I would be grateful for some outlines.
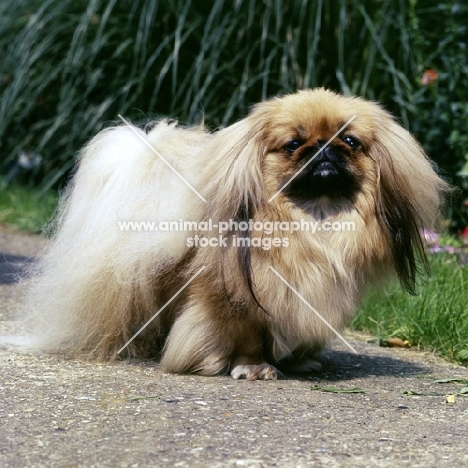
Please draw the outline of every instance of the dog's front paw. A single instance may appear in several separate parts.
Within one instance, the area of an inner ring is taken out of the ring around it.
[[[273,366],[265,363],[266,364],[254,365],[236,365],[231,372],[231,376],[236,379],[259,380],[276,380],[279,376],[283,376],[281,372]]]

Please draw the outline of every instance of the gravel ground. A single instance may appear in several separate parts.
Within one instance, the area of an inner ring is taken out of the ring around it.
[[[468,466],[468,398],[457,394],[465,384],[459,382],[437,383],[436,379],[468,379],[468,369],[447,363],[429,354],[401,348],[381,348],[358,335],[348,333],[347,337],[360,354],[355,355],[337,341],[324,355],[322,373],[305,377],[289,376],[283,380],[262,382],[235,381],[229,377],[204,377],[163,374],[153,361],[126,361],[111,363],[80,362],[56,356],[38,356],[16,353],[0,346],[0,467],[308,467],[439,467]],[[0,229],[0,320],[7,324],[18,299],[11,273],[21,271],[22,264],[40,249],[41,238]],[[323,391],[330,388],[347,390],[358,387],[366,393],[335,393]],[[447,395],[456,395],[453,403],[447,402]],[[424,395],[408,395],[409,390]]]

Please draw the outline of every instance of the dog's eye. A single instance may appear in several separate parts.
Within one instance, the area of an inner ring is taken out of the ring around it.
[[[342,139],[342,141],[348,145],[351,149],[355,149],[360,146],[360,143],[358,139],[350,135],[345,135]]]
[[[297,139],[292,139],[294,140],[289,141],[284,147],[285,150],[291,153],[292,153],[302,146],[303,142]]]

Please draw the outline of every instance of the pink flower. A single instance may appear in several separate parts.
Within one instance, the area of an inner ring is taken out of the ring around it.
[[[433,84],[438,78],[438,72],[432,69],[427,69],[424,73],[421,79],[421,81],[422,85],[427,86]]]
[[[433,231],[428,230],[426,229],[422,229],[421,231],[421,235],[426,243],[430,245],[438,244],[437,243],[439,239],[439,234]]]

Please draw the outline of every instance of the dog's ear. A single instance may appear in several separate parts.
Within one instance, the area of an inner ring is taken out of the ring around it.
[[[369,154],[377,162],[379,176],[377,183],[376,205],[378,219],[390,243],[394,268],[404,288],[414,295],[419,261],[428,273],[429,267],[421,234],[421,229],[433,229],[437,224],[444,192],[448,187],[443,180],[438,177],[433,166],[415,139],[389,116],[385,116],[379,123],[379,128]]]
[[[246,118],[216,133],[206,150],[210,159],[206,184],[207,190],[205,190],[207,203],[205,218],[211,218],[215,222],[234,220],[239,225],[247,225],[250,219],[254,217],[255,212],[265,203],[265,190],[262,169],[266,148],[263,137],[265,132],[263,120],[253,113]],[[239,271],[252,298],[261,309],[268,313],[262,306],[256,296],[251,260],[250,242],[240,242],[236,250]],[[232,233],[239,239],[251,237],[248,229],[240,228]],[[219,273],[224,276],[224,268]],[[225,260],[223,250],[222,262]]]
[[[380,166],[380,182],[377,195],[377,214],[382,227],[388,236],[391,246],[393,265],[403,286],[408,292],[415,294],[415,285],[418,268],[417,258],[419,258],[426,272],[430,270],[419,230],[423,223],[417,210],[405,192],[403,187],[398,184],[399,180],[393,175],[394,167],[385,163]]]
[[[262,173],[262,162],[266,151],[262,141],[263,128],[260,121],[252,116],[250,116],[231,126],[217,132],[206,149],[210,159],[207,173],[206,186],[207,212],[212,219],[223,220],[235,219],[241,213],[249,213],[257,209],[264,201],[264,185]]]

